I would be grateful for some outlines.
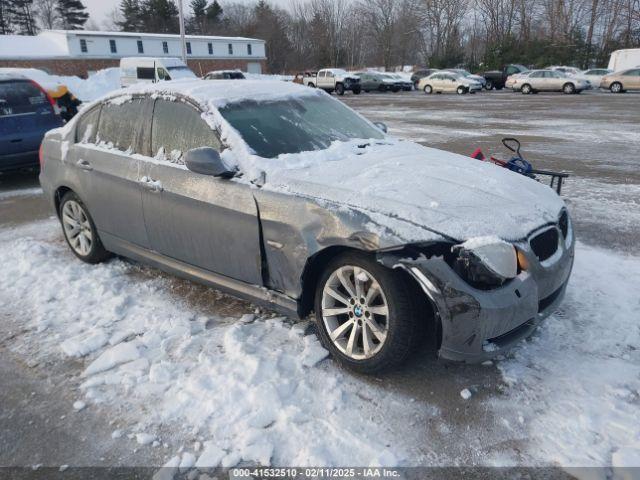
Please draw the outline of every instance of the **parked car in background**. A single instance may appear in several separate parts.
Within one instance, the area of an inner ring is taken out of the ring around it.
[[[515,91],[519,91],[524,94],[528,94],[542,92],[562,92],[566,94],[576,94],[591,88],[591,84],[586,80],[569,76],[559,71],[548,70],[535,70],[530,72],[527,76],[516,79],[513,89]]]
[[[237,70],[220,70],[218,71],[212,71],[207,73],[204,77],[204,79],[209,80],[235,80],[246,79],[245,75],[241,71]]]
[[[481,74],[485,79],[486,83],[484,88],[488,90],[497,89],[499,90],[504,88],[507,78],[512,75],[522,73],[529,71],[527,67],[517,64],[509,64],[504,66],[502,70],[488,71],[484,72]]]
[[[527,71],[527,72],[518,73],[514,74],[508,76],[505,82],[505,88],[514,89],[514,87],[519,79],[526,77],[531,73],[531,71]]]
[[[461,75],[446,71],[439,71],[426,78],[421,79],[417,88],[427,94],[453,92],[460,94],[474,93],[482,90],[481,83],[469,79]]]
[[[388,91],[397,92],[402,89],[402,83],[398,80],[390,77],[379,72],[367,71],[365,72],[357,72],[355,75],[359,76],[361,89],[365,92],[375,91],[386,92]]]
[[[63,120],[54,108],[55,104],[53,100],[39,84],[22,76],[1,74],[0,79],[0,171],[4,172],[18,169],[38,166],[39,151],[42,139],[47,131],[62,126]]]
[[[618,71],[627,70],[633,68],[640,68],[640,48],[636,48],[632,49],[623,49],[612,52],[607,69],[614,71]]]
[[[215,287],[298,318],[314,313],[318,337],[338,362],[360,372],[374,372],[401,364],[427,337],[444,359],[479,362],[501,354],[530,334],[562,301],[573,265],[575,238],[565,202],[547,185],[492,164],[387,136],[382,130],[336,99],[293,83],[247,80],[241,89],[230,91],[226,83],[197,80],[138,86],[110,94],[80,113],[67,127],[46,134],[40,180],[45,197],[60,219],[62,232],[72,253],[83,262],[98,263],[116,253]]]
[[[600,85],[601,88],[608,89],[613,93],[622,93],[628,90],[640,90],[640,68],[634,68],[605,75],[602,79]]]
[[[401,75],[397,73],[391,72],[386,72],[382,74],[391,79],[397,83],[403,91],[411,91],[413,88],[413,84],[410,79]]]
[[[582,70],[579,69],[575,67],[567,66],[550,66],[545,69],[545,70],[549,70],[556,71],[563,73],[568,76],[582,77]]]
[[[304,72],[300,72],[295,75],[293,81],[295,83],[307,86],[315,87],[315,84],[317,76],[317,71],[306,71]]]
[[[483,88],[486,84],[486,80],[483,76],[474,74],[472,74],[468,71],[464,69],[448,69],[446,70],[463,76],[469,79],[477,82],[481,84]]]
[[[421,69],[416,71],[412,73],[411,78],[411,82],[413,83],[414,89],[419,90],[418,86],[419,82],[422,78],[425,78],[438,71],[439,71],[439,69],[435,69],[431,68],[433,69]]]
[[[614,72],[608,69],[593,69],[585,70],[581,73],[581,77],[587,79],[591,84],[595,88],[599,87],[604,76]]]
[[[345,92],[350,90],[355,94],[361,94],[361,88],[359,76],[351,74],[343,69],[333,68],[328,69],[322,69],[318,71],[315,86],[324,90],[330,93],[335,91],[339,95],[344,95]],[[314,86],[310,84],[309,86]]]
[[[198,78],[181,59],[170,57],[124,57],[120,60],[121,80],[121,86],[124,87],[137,83],[153,83],[184,78]]]

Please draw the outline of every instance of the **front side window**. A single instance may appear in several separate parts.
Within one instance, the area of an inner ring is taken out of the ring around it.
[[[158,79],[161,80],[171,80],[171,78],[169,74],[164,68],[160,67],[157,68]]]
[[[155,102],[153,117],[151,141],[152,145],[152,153],[158,158],[174,163],[184,164],[184,154],[191,149],[202,147],[211,147],[219,151],[221,150],[221,143],[216,134],[206,122],[201,118],[201,114],[192,106],[182,102],[159,99]]]
[[[384,134],[339,101],[330,98],[324,95],[305,96],[275,101],[259,101],[248,100],[229,104],[219,110],[222,115],[241,135],[250,148],[258,155],[267,158],[272,158],[281,154],[296,153],[305,151],[324,150],[334,141],[347,141],[353,139],[384,139]]]
[[[150,80],[155,80],[155,69],[152,67],[137,67],[136,72],[137,70],[137,78],[139,79]]]
[[[87,41],[84,39],[80,39],[80,48],[82,53],[86,53],[88,52]]]
[[[95,143],[101,108],[102,107],[98,106],[88,112],[83,114],[79,120],[76,129],[76,143]]]
[[[104,144],[110,148],[114,148],[123,152],[132,153],[136,153],[135,139],[137,131],[141,128],[144,122],[142,117],[143,113],[143,100],[138,98],[121,104],[109,103],[103,104],[100,113],[98,127],[98,131],[96,141],[100,144]]]
[[[534,72],[528,76],[531,78],[540,78],[542,77],[544,72]]]
[[[142,40],[138,40],[137,43],[137,47],[139,55],[140,54],[144,53],[144,49]]]

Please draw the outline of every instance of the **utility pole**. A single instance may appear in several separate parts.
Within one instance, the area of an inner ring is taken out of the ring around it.
[[[186,44],[185,37],[185,26],[183,8],[183,0],[178,0],[179,16],[179,23],[180,31],[181,45],[182,59],[185,64],[187,64]]]

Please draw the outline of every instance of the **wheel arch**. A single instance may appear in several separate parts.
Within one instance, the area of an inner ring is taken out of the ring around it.
[[[442,327],[437,305],[433,301],[423,289],[418,281],[403,264],[390,265],[387,256],[384,252],[365,250],[345,245],[335,245],[324,248],[307,259],[301,278],[302,292],[298,304],[298,313],[300,318],[306,318],[314,309],[315,293],[325,266],[332,258],[346,252],[355,252],[370,256],[383,266],[399,272],[406,280],[412,290],[412,294],[416,301],[417,311],[421,312],[427,333],[427,340],[433,341],[433,347],[438,351],[442,343]]]
[[[75,193],[73,189],[65,185],[60,185],[54,192],[54,203],[56,215],[59,217],[60,215],[60,206],[62,199],[66,193],[71,192]]]

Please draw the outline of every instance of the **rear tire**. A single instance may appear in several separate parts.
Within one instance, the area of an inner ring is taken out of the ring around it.
[[[361,91],[361,87],[355,87],[357,88],[353,88],[352,92],[354,93],[352,94],[358,95],[360,94],[362,90]]]
[[[59,215],[65,239],[70,248],[76,257],[85,262],[90,264],[94,264],[102,262],[108,259],[112,255],[104,247],[99,237],[97,229],[85,205],[74,192],[68,191],[63,197],[60,203],[59,210]]]
[[[346,252],[330,260],[318,283],[315,299],[315,311],[317,330],[322,343],[339,363],[353,370],[364,373],[370,373],[393,368],[404,362],[423,338],[424,328],[417,307],[419,298],[415,287],[405,273],[384,267],[369,256],[360,252]]]
[[[491,80],[486,80],[485,89],[488,90],[492,90],[494,87],[493,81]]]
[[[619,82],[615,82],[610,85],[610,91],[613,93],[621,93],[623,92],[623,88],[621,83]]]
[[[311,82],[309,82],[308,85],[308,87],[315,88],[315,84]]]

